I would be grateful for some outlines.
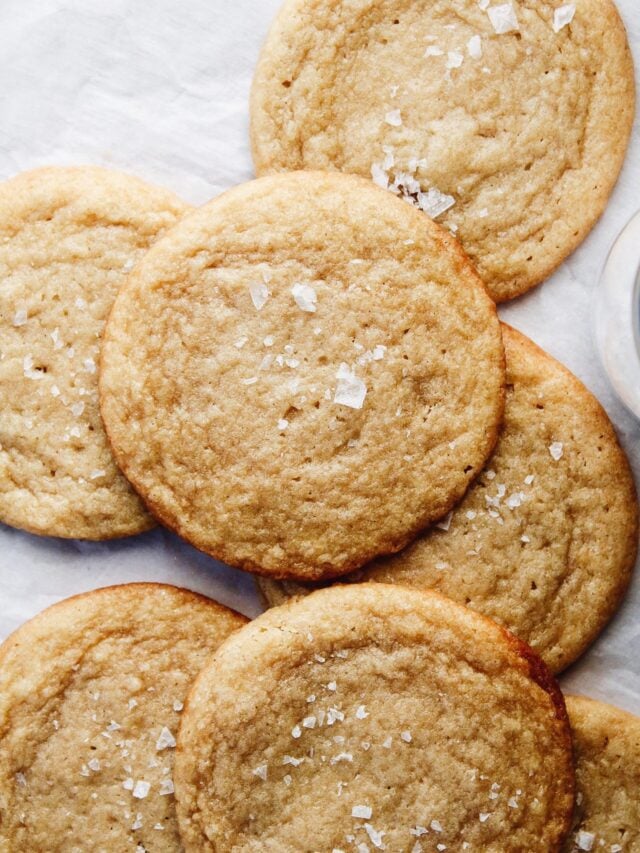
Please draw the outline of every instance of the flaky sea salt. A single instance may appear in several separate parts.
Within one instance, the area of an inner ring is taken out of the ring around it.
[[[561,6],[554,11],[553,30],[557,33],[572,22],[576,11],[576,7],[574,3],[569,3]]]
[[[402,112],[398,109],[387,112],[385,118],[385,122],[389,125],[393,127],[397,127],[402,126],[403,123],[401,113]]]
[[[28,314],[26,309],[18,309],[15,314],[13,320],[13,327],[20,327],[26,324],[28,319]]]
[[[453,516],[453,512],[450,512],[446,517],[435,525],[435,527],[443,531],[448,532],[451,526]]]
[[[352,817],[367,820],[371,819],[373,813],[372,808],[366,805],[357,805],[352,808]]]
[[[341,762],[353,762],[353,755],[350,753],[342,752],[331,759],[330,764],[334,765]]]
[[[342,363],[337,373],[337,385],[334,397],[334,403],[354,409],[362,409],[367,393],[367,386],[349,367],[346,363]]]
[[[146,798],[149,792],[151,786],[150,783],[139,779],[136,783],[132,793],[134,798],[142,799]]]
[[[455,199],[453,196],[443,193],[435,187],[431,187],[426,193],[418,192],[417,199],[417,206],[434,219],[437,218],[455,205]]]
[[[291,292],[298,307],[302,310],[309,313],[315,313],[317,309],[317,294],[315,289],[311,285],[302,283],[296,283],[292,288]]]
[[[33,358],[30,354],[23,357],[23,371],[25,378],[33,380],[39,380],[43,379],[45,375],[43,371],[33,370],[34,364]]]
[[[482,49],[482,41],[480,35],[474,35],[468,40],[467,45],[467,49],[468,53],[471,58],[478,59],[482,57],[483,50]]]
[[[267,780],[268,770],[267,763],[260,765],[253,770],[252,774],[256,776],[265,782]]]
[[[426,48],[424,55],[425,58],[429,57],[442,56],[444,55],[444,51],[436,45],[431,45]]]
[[[519,30],[519,24],[515,10],[512,3],[507,3],[492,7],[487,8],[487,13],[496,34],[505,34]]]
[[[269,290],[265,282],[251,282],[249,285],[249,289],[252,301],[256,310],[261,311],[266,303],[270,295]]]
[[[594,833],[581,830],[576,833],[575,842],[578,849],[584,851],[591,851],[594,846],[596,837]]]
[[[174,784],[172,778],[162,779],[160,786],[159,793],[162,796],[170,795],[174,793]]]
[[[439,821],[435,819],[431,821],[430,826],[431,829],[436,832],[441,833],[443,832],[443,828],[440,822]]]
[[[447,61],[446,66],[448,69],[452,69],[459,68],[463,64],[464,58],[463,54],[456,51],[449,51],[447,55]]]
[[[382,831],[377,831],[368,823],[366,823],[364,828],[367,833],[372,844],[378,849],[385,849],[382,839],[386,833]]]
[[[171,732],[167,727],[163,727],[156,742],[156,750],[161,751],[168,748],[175,748],[176,744],[175,738]]]
[[[549,446],[549,452],[552,458],[556,461],[560,461],[564,454],[564,447],[563,443],[559,442],[555,442]]]
[[[286,431],[288,429],[289,425],[289,421],[285,419],[280,419],[278,422],[278,430],[282,432]]]
[[[366,705],[360,705],[357,709],[355,715],[357,719],[362,720],[370,716],[366,710]]]
[[[371,176],[375,184],[386,190],[389,188],[389,176],[382,166],[378,162],[371,165]]]

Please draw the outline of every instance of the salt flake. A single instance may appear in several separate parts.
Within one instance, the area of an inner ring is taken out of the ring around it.
[[[337,376],[338,381],[334,397],[334,403],[354,409],[362,409],[367,393],[367,387],[365,383],[357,377],[347,364],[342,363],[338,371]]]
[[[249,289],[252,301],[256,310],[261,311],[270,296],[270,292],[265,282],[251,282],[249,285]]]
[[[468,53],[471,58],[478,59],[482,57],[483,50],[482,47],[482,41],[480,35],[474,35],[468,40],[467,45],[467,49]]]
[[[293,287],[291,291],[296,303],[301,310],[310,313],[315,313],[317,309],[317,292],[310,284],[296,283]]]
[[[400,110],[396,109],[388,112],[385,117],[385,122],[391,126],[396,127],[402,126],[403,123]]]
[[[555,33],[557,33],[572,22],[576,11],[576,7],[574,3],[569,3],[561,6],[554,11],[553,29]]]
[[[579,850],[590,851],[593,849],[596,837],[594,833],[581,830],[576,834],[575,843]]]
[[[519,23],[513,6],[511,2],[486,9],[489,17],[496,34],[504,34],[512,32],[519,31]]]
[[[386,845],[382,842],[382,838],[386,833],[381,831],[377,831],[367,822],[364,827],[373,845],[378,849],[386,850]]]
[[[357,805],[352,808],[352,817],[367,820],[371,819],[372,815],[372,808],[368,806],[364,805]]]
[[[564,451],[564,447],[563,443],[559,442],[555,442],[549,446],[549,450],[550,454],[555,461],[559,461],[563,457]]]
[[[436,219],[456,204],[453,196],[443,193],[435,187],[431,187],[426,193],[418,192],[417,197],[417,206],[432,218]]]
[[[138,780],[135,785],[133,789],[133,797],[135,798],[142,799],[146,798],[149,792],[151,786],[150,783],[142,780]]]
[[[267,780],[268,768],[267,763],[257,766],[252,772],[253,774],[261,779],[261,780],[265,781]]]
[[[156,743],[156,750],[161,751],[167,748],[175,748],[176,744],[175,738],[171,732],[167,727],[163,727]]]
[[[160,785],[159,794],[162,796],[170,795],[174,793],[174,784],[172,779],[168,778],[162,780]]]

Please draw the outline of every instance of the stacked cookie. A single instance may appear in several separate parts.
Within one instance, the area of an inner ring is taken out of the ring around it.
[[[252,106],[254,154],[260,177],[194,211],[168,194],[123,175],[90,168],[37,170],[0,187],[0,262],[4,333],[0,374],[6,405],[0,441],[0,519],[37,534],[99,539],[135,534],[160,522],[206,553],[256,575],[271,611],[243,628],[243,618],[181,589],[145,585],[111,588],[62,603],[21,628],[0,650],[0,850],[81,850],[411,851],[480,850],[640,849],[638,721],[585,700],[571,700],[578,790],[567,708],[553,677],[579,657],[607,624],[626,592],[638,549],[638,509],[632,474],[606,413],[578,379],[517,331],[499,323],[495,302],[518,295],[542,280],[585,235],[603,208],[623,160],[633,112],[632,68],[622,24],[610,2],[502,4],[464,0],[386,3],[288,0],[273,28],[257,71]]]

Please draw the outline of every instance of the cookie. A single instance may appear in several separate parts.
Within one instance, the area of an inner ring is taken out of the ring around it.
[[[298,169],[335,169],[366,176],[420,208],[457,234],[496,301],[514,298],[544,280],[583,240],[603,210],[621,168],[632,127],[635,101],[632,60],[624,28],[612,0],[516,0],[504,3],[487,0],[402,0],[395,2],[317,0],[288,0],[283,6],[264,47],[253,85],[251,136],[257,174]]]
[[[580,697],[567,697],[567,707],[573,732],[577,783],[576,810],[574,830],[564,848],[565,853],[577,851],[605,851],[611,853],[638,853],[640,846],[640,719],[603,703]]]
[[[129,176],[96,167],[37,169],[0,184],[0,504],[0,521],[36,534],[97,540],[136,534],[153,526],[153,521],[112,460],[100,418],[97,389],[101,337],[106,318],[121,283],[152,242],[187,210],[174,195]]]
[[[455,511],[443,523],[427,531],[400,555],[372,564],[350,579],[379,581],[436,590],[498,621],[533,647],[553,671],[560,671],[576,659],[593,641],[616,610],[628,586],[635,561],[638,542],[638,508],[632,474],[608,417],[594,397],[569,371],[514,329],[503,325],[507,364],[507,398],[504,429],[492,459]],[[271,604],[279,604],[289,596],[308,592],[300,585],[261,582],[262,592]]]
[[[157,517],[198,548],[234,566],[269,576],[315,580],[347,573],[380,554],[399,550],[430,522],[445,515],[481,469],[495,443],[503,411],[504,353],[495,307],[456,242],[437,225],[364,179],[332,173],[294,173],[265,178],[232,190],[182,221],[146,255],[118,296],[105,333],[101,387],[102,414],[118,463]]]
[[[13,634],[0,649],[0,849],[4,851],[153,851],[157,853],[180,850],[173,793],[172,766],[179,718],[189,686],[209,655],[234,631],[246,623],[246,619],[204,597],[174,587],[152,584],[134,584],[104,589],[66,600],[41,613]]]
[[[180,727],[175,773],[179,826],[187,853],[218,850],[295,852],[382,849],[412,853],[435,850],[554,851],[570,825],[573,797],[573,771],[569,728],[561,695],[545,667],[530,650],[494,623],[436,594],[415,592],[392,586],[365,584],[330,588],[266,613],[229,640],[204,669],[190,694]]]

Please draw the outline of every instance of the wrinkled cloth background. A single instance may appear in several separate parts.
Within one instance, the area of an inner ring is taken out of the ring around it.
[[[34,0],[1,0],[0,11],[0,179],[39,165],[93,163],[134,172],[147,180],[170,188],[196,205],[253,176],[248,140],[248,95],[255,62],[279,0]],[[40,539],[0,526],[0,638],[43,608],[69,595],[109,584],[142,580],[167,581],[203,592],[251,616],[261,611],[251,577],[218,564],[163,530],[114,544],[93,544]],[[501,315],[572,369],[602,401],[616,425],[640,482],[640,425],[613,399],[593,344],[593,302],[599,274],[614,238],[640,205],[640,133],[637,121],[630,152],[622,177],[604,217],[589,238],[545,285],[514,303],[501,308]],[[640,714],[640,572],[625,606],[601,639],[562,679],[564,688],[603,699]],[[640,68],[640,11],[635,0],[617,0]]]

